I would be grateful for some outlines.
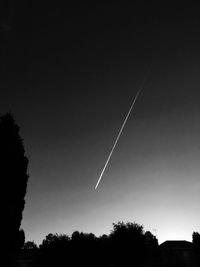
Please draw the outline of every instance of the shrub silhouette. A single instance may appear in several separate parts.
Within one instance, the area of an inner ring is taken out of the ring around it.
[[[4,230],[1,239],[4,249],[3,257],[5,257],[8,266],[13,266],[15,256],[17,249],[21,246],[23,241],[22,232],[19,231],[21,223],[22,218],[22,214],[25,204],[25,200],[24,200],[26,192],[28,177],[27,171],[28,161],[24,150],[23,141],[19,134],[19,128],[15,122],[13,116],[9,113],[8,113],[0,117],[0,154],[1,170],[0,168],[1,176],[1,187],[5,195],[1,194],[1,202],[3,206],[2,213],[3,221],[3,228]]]

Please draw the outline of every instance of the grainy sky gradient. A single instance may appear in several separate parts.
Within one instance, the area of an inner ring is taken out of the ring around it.
[[[141,1],[133,5],[78,4],[65,7],[58,4],[41,5],[34,0],[34,5],[21,3],[23,8],[11,1],[12,15],[6,20],[11,30],[0,32],[1,46],[0,113],[13,112],[20,127],[29,161],[29,180],[22,226],[26,234],[26,240],[33,240],[39,244],[49,232],[70,234],[75,230],[92,232],[97,235],[110,232],[113,223],[120,220],[137,222],[144,225],[145,229],[154,232],[156,228],[159,243],[169,239],[182,239],[191,240],[193,231],[200,231],[200,166],[199,162],[200,156],[200,30],[199,11],[198,6],[189,6],[186,1],[180,6],[148,5]],[[96,192],[95,186],[120,127],[144,76],[152,61],[153,66],[142,93],[139,97],[105,173]]]

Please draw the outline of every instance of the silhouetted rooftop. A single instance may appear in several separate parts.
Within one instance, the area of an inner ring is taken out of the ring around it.
[[[164,248],[169,249],[167,248],[176,249],[192,249],[193,245],[192,242],[187,241],[183,240],[169,240],[167,241],[166,241],[161,244],[160,243],[160,247],[166,249]]]

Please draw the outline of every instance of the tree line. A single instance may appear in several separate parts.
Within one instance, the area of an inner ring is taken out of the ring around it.
[[[104,235],[97,237],[92,233],[86,233],[75,231],[71,236],[64,234],[48,234],[39,246],[39,248],[33,241],[24,243],[24,250],[38,250],[41,252],[39,257],[36,259],[35,266],[114,266],[125,266],[131,262],[137,263],[137,266],[142,266],[148,262],[148,264],[156,264],[159,260],[158,242],[155,236],[150,232],[144,232],[143,226],[136,223],[130,223],[119,222],[117,223],[113,223],[113,228],[109,235]]]
[[[33,241],[29,241],[24,244],[23,249],[26,251],[37,250],[39,255],[33,262],[33,266],[44,266],[48,267],[52,266],[72,266],[76,267],[89,266],[95,266],[99,267],[110,266],[126,266],[128,265],[142,267],[147,266],[151,267],[156,266],[160,267],[162,266],[166,267],[179,266],[175,257],[173,261],[174,265],[168,263],[167,259],[163,259],[157,238],[149,231],[144,231],[143,226],[136,223],[128,222],[129,223],[119,222],[117,223],[113,223],[113,228],[109,235],[102,235],[97,237],[92,233],[85,233],[77,231],[73,232],[71,236],[64,234],[49,234],[43,239],[42,243],[38,246]],[[194,250],[194,262],[189,265],[185,265],[182,261],[180,267],[189,266],[200,266],[200,234],[197,232],[193,232],[192,237],[192,242]]]

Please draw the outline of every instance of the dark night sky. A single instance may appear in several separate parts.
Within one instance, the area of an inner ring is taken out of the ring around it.
[[[133,5],[117,4],[78,3],[64,6],[58,2],[46,5],[38,1],[22,1],[18,3],[11,1],[9,7],[3,6],[0,37],[1,42],[0,85],[0,114],[11,111],[20,125],[26,152],[29,158],[29,171],[30,175],[22,224],[27,240],[34,240],[38,243],[50,232],[66,233],[70,234],[75,230],[93,232],[97,235],[110,232],[113,223],[120,220],[137,222],[143,224],[146,230],[156,229],[159,242],[169,239],[184,239],[191,240],[192,231],[200,231],[199,221],[200,195],[199,165],[200,151],[200,91],[200,34],[199,7],[190,5],[185,1],[179,6],[167,4],[147,4],[143,1],[135,1]],[[153,61],[153,66],[142,93],[137,102],[97,191],[94,188],[120,127],[145,74]]]

